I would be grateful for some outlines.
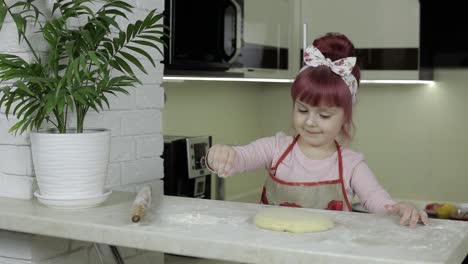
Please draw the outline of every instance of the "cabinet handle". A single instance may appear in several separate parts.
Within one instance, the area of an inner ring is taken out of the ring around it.
[[[305,22],[303,25],[303,45],[302,49],[303,47],[303,51],[304,53],[306,49],[308,44],[307,43],[307,25]]]
[[[308,45],[307,40],[307,23],[303,23],[302,41],[302,54],[300,54],[300,68],[301,68],[305,65],[303,61],[303,55]]]

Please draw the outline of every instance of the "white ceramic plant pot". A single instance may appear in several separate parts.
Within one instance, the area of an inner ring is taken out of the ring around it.
[[[104,188],[106,181],[110,150],[110,131],[105,129],[89,129],[81,133],[69,132],[71,133],[61,134],[50,130],[46,131],[34,132],[30,133],[32,155],[35,173],[39,188],[39,193],[35,194],[41,202],[48,201],[53,202],[52,207],[91,207],[100,203],[107,197]],[[59,201],[67,201],[62,203]]]

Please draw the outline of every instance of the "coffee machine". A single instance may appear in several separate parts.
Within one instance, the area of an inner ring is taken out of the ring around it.
[[[164,149],[162,157],[164,160],[164,194],[166,195],[190,197],[211,199],[211,172],[206,168],[205,161],[205,157],[212,143],[212,136],[197,136],[199,137],[184,136],[164,135]]]

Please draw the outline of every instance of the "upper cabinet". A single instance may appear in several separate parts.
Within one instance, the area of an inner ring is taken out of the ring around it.
[[[291,77],[289,58],[291,54],[292,41],[295,37],[292,31],[294,18],[293,16],[294,0],[244,0],[243,40],[243,45],[238,59],[229,72],[242,72],[247,77],[286,78]]]
[[[166,0],[166,25],[171,28],[169,48],[166,52],[166,74],[176,74],[183,75],[185,71],[195,75],[210,76],[222,76],[285,79],[294,79],[302,64],[302,51],[304,43],[311,44],[314,39],[328,32],[339,32],[348,36],[355,45],[357,50],[358,64],[362,71],[362,79],[373,80],[410,80],[427,79],[420,76],[420,5],[418,0],[229,0],[207,0],[203,1],[183,0]]]
[[[311,43],[316,38],[327,32],[339,32],[348,36],[356,47],[358,55],[358,64],[363,71],[362,75],[363,79],[419,79],[419,33],[420,9],[418,0],[355,0],[351,1],[341,0],[301,0],[300,5],[301,24],[305,24],[307,43]]]
[[[342,0],[303,0],[301,3],[301,16],[302,22],[308,24],[308,37],[310,41],[314,38],[321,35],[325,32],[340,32],[346,34],[354,43],[357,48],[418,48],[419,44],[419,2],[415,0],[354,0],[350,1]]]

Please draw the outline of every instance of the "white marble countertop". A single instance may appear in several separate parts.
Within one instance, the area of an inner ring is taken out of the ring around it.
[[[236,261],[246,263],[395,263],[460,263],[468,252],[468,222],[432,219],[430,225],[412,229],[398,225],[398,219],[394,217],[359,213],[320,211],[334,220],[336,225],[333,229],[318,233],[295,234],[258,229],[253,222],[253,217],[263,205],[163,196],[156,197],[150,211],[140,223],[131,223],[131,207],[135,194],[119,192],[114,192],[107,202],[95,208],[76,210],[61,210],[48,208],[34,200],[22,200],[6,198],[0,198],[0,229],[67,238],[190,256]]]

